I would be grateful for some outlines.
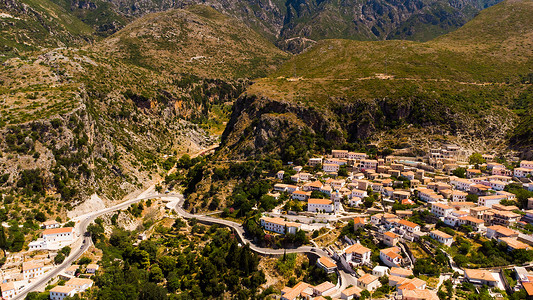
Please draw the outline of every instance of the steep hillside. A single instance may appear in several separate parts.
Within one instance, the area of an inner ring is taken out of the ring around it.
[[[109,38],[84,48],[60,48],[27,53],[23,56],[8,58],[0,65],[0,185],[0,194],[9,197],[11,204],[6,206],[7,214],[20,221],[34,214],[19,215],[12,205],[17,205],[24,211],[46,210],[48,217],[63,216],[75,206],[95,192],[106,201],[118,200],[128,193],[148,186],[174,166],[177,155],[196,152],[216,142],[225,125],[233,102],[244,90],[249,81],[247,74],[258,76],[266,73],[288,56],[258,34],[251,31],[235,20],[229,19],[209,8],[191,7],[186,10],[172,11],[144,17],[142,22],[135,22]],[[178,33],[177,40],[157,38],[163,32],[169,36]]]
[[[224,135],[224,143],[232,156],[240,157],[274,151],[289,160],[299,155],[308,155],[308,150],[319,151],[341,145],[354,149],[368,142],[379,142],[390,147],[389,138],[406,138],[406,143],[416,147],[426,146],[434,139],[447,139],[473,148],[494,150],[505,146],[507,135],[514,127],[518,116],[510,108],[522,94],[528,93],[528,84],[523,81],[533,66],[533,55],[531,46],[533,1],[508,1],[487,9],[462,29],[432,41],[424,43],[401,41],[361,42],[345,40],[325,40],[286,63],[272,76],[257,81],[237,102],[230,122]]]
[[[185,10],[179,9],[149,15],[136,20],[125,28],[96,46],[98,50],[108,55],[145,68],[172,73],[180,70],[211,78],[251,78],[264,76],[285,59],[289,56],[278,49],[271,43],[245,25],[217,12],[213,9],[203,6],[190,6]]]
[[[73,16],[63,8],[48,0],[24,0],[20,1],[8,0],[0,0],[0,62],[4,59],[3,57],[16,55],[22,52],[36,50],[42,47],[60,47],[78,45],[92,38],[92,28]]]
[[[428,40],[432,38],[454,30],[461,26],[471,19],[481,10],[499,2],[499,0],[471,0],[449,1],[427,0],[406,1],[366,0],[349,0],[345,1],[331,0],[322,1],[312,0],[291,0],[287,1],[245,0],[230,1],[224,0],[188,0],[166,1],[110,0],[120,12],[129,16],[139,16],[151,12],[162,11],[174,8],[182,8],[193,3],[205,4],[241,20],[256,30],[279,42],[281,46],[287,45],[285,41],[297,37],[301,37],[319,40],[327,38],[344,38],[362,40],[404,39],[417,40]]]

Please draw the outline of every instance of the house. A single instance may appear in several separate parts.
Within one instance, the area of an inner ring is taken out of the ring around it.
[[[365,218],[359,217],[355,217],[354,220],[354,231],[356,231],[360,228],[364,228],[366,224],[366,222]]]
[[[274,190],[280,192],[286,192],[287,190],[287,186],[289,185],[285,184],[277,183],[278,184],[274,184]]]
[[[325,296],[329,295],[336,290],[336,286],[332,283],[328,281],[326,281],[314,287],[313,288],[313,295],[316,296]]]
[[[450,181],[451,185],[455,187],[457,189],[463,191],[468,191],[470,190],[470,186],[474,184],[470,181],[471,180],[460,178],[455,178]]]
[[[520,167],[521,168],[515,168],[514,171],[514,176],[518,178],[523,178],[529,176],[527,175],[532,175],[533,177],[533,169],[524,168]]]
[[[335,158],[348,158],[348,150],[332,150],[332,156]]]
[[[76,271],[78,270],[80,266],[78,265],[73,265],[69,266],[65,271],[64,270],[65,274],[72,276],[75,276],[76,275]]]
[[[291,196],[293,200],[305,201],[309,199],[311,195],[311,192],[307,191],[300,191],[296,190],[298,191],[293,192]]]
[[[464,225],[471,226],[474,231],[477,232],[483,231],[485,227],[484,222],[484,220],[480,219],[470,216],[462,216],[464,217],[460,217],[458,221],[458,225]]]
[[[43,222],[41,227],[45,229],[49,229],[58,228],[62,225],[56,221],[54,220],[51,220]]]
[[[42,276],[44,273],[44,265],[43,263],[25,262],[24,264],[23,262],[22,270],[24,279],[28,279],[35,278]]]
[[[466,177],[470,179],[471,178],[478,177],[482,175],[482,172],[478,169],[467,169],[466,172]]]
[[[410,276],[413,276],[413,271],[408,269],[396,267],[392,267],[390,270],[390,275],[406,278]]]
[[[404,281],[401,285],[397,287],[398,294],[402,296],[405,291],[420,290],[424,290],[426,287],[426,283],[425,281],[418,278],[411,278],[413,279],[408,279]]]
[[[359,161],[367,158],[369,156],[365,153],[359,153],[349,152],[347,158],[352,160],[356,160]]]
[[[263,216],[260,220],[260,225],[266,230],[274,232],[281,234],[285,234],[285,230],[287,230],[287,233],[291,234],[295,234],[301,226],[301,224],[296,223],[292,222],[288,222],[281,218],[274,218]]]
[[[71,242],[74,238],[74,227],[66,227],[62,228],[59,228],[47,229],[42,232],[42,238],[48,243],[52,243]]]
[[[337,173],[340,169],[340,165],[338,164],[324,163],[323,166],[323,171],[329,173]]]
[[[459,218],[463,217],[468,216],[468,213],[464,211],[458,210],[454,210],[447,216],[443,219],[443,221],[446,225],[454,227],[460,225],[459,222]]]
[[[390,247],[392,248],[388,248],[380,250],[380,258],[383,262],[386,265],[390,267],[399,267],[402,261],[402,256],[401,258],[400,252],[401,250],[397,247]]]
[[[56,286],[50,290],[50,292],[49,296],[51,300],[62,300],[67,297],[73,297],[76,293],[77,292],[76,288],[69,286]]]
[[[522,282],[522,285],[523,287],[526,291],[526,300],[533,300],[533,282]]]
[[[506,196],[502,195],[492,195],[488,196],[482,196],[478,198],[478,205],[480,206],[484,206],[490,208],[495,204],[499,204],[501,200],[506,200],[507,198]]]
[[[378,161],[377,160],[373,160],[363,159],[362,161],[361,159],[360,166],[359,164],[360,169],[367,170],[376,170],[378,165]]]
[[[404,290],[402,293],[402,299],[405,300],[439,300],[439,298],[436,293],[436,292],[425,289],[416,289],[412,290]]]
[[[497,281],[494,277],[490,272],[486,270],[472,269],[464,269],[465,277],[466,281],[467,279],[469,283],[480,285],[495,286],[497,285]]]
[[[430,237],[447,246],[450,247],[453,242],[453,237],[450,235],[438,230],[434,230],[430,232]]]
[[[0,284],[0,287],[2,299],[10,300],[11,299],[17,294],[17,291],[13,283],[14,282],[6,282],[8,283],[4,283]]]
[[[356,286],[352,286],[352,287],[346,289],[341,292],[341,299],[346,300],[351,300],[360,298],[362,290],[362,289]]]
[[[401,220],[398,222],[402,229],[406,230],[406,232],[407,236],[412,237],[413,237],[413,234],[420,231],[421,230],[420,225],[417,224],[413,222],[406,220]]]
[[[351,197],[358,197],[362,199],[367,197],[368,195],[366,191],[355,189],[354,188],[351,192]]]
[[[333,273],[337,267],[336,263],[328,257],[324,256],[321,256],[317,261],[317,265],[328,273]]]
[[[333,212],[334,208],[333,202],[331,200],[327,199],[308,199],[308,212],[322,212],[329,213]]]
[[[66,286],[75,288],[77,292],[83,292],[92,287],[94,283],[93,280],[84,278],[79,278],[75,277],[66,282],[65,285]]]
[[[521,216],[520,214],[515,213],[511,211],[505,211],[491,210],[492,214],[492,217],[490,221],[492,225],[502,225],[506,227],[509,226],[513,225],[517,222],[518,222]]]
[[[514,238],[506,237],[502,237],[498,239],[498,241],[503,242],[506,244],[507,244],[508,248],[509,251],[521,249],[528,250],[530,250],[531,247],[528,245],[522,242],[521,242]]]
[[[348,261],[352,261],[358,264],[369,264],[371,261],[371,249],[367,248],[362,245],[358,243],[355,244],[348,247],[344,250],[345,255],[345,259]]]
[[[313,288],[314,287],[309,284],[304,282],[299,282],[292,288],[286,287],[281,290],[281,295],[282,293],[281,299],[284,300],[291,300],[302,299],[302,298],[306,299],[312,295],[314,294]]]
[[[453,210],[453,208],[445,204],[437,202],[433,202],[431,208],[431,213],[438,217],[439,218],[444,218],[448,216]]]
[[[86,269],[86,273],[93,274],[95,274],[98,269],[99,269],[99,265],[97,264],[91,264],[87,265]]]
[[[491,190],[490,186],[484,185],[485,184],[481,184],[477,183],[479,184],[474,184],[471,186],[470,187],[470,193],[475,194],[479,196],[483,196],[488,195],[489,191]]]
[[[283,180],[285,171],[281,170],[276,173],[276,178],[280,180]]]
[[[395,247],[399,240],[399,236],[396,234],[390,231],[383,233],[383,243],[388,246],[391,247]]]
[[[355,207],[360,205],[362,201],[362,199],[358,197],[353,197],[349,199],[349,203],[350,207]]]
[[[455,202],[465,202],[468,195],[468,193],[457,190],[453,190],[451,196],[451,200]]]
[[[379,277],[386,276],[390,275],[389,274],[389,268],[385,266],[381,266],[377,265],[379,266],[374,267],[372,271],[372,275]]]
[[[322,164],[323,159],[321,158],[310,158],[308,161],[308,165],[312,167],[318,166],[318,165]]]
[[[502,225],[495,225],[487,227],[487,231],[486,236],[488,238],[492,238],[497,239],[503,237],[508,237],[517,238],[519,234],[518,232],[509,228],[501,226]]]
[[[381,286],[381,284],[378,277],[375,276],[367,273],[357,279],[357,285],[360,289],[367,290],[371,292],[375,290]]]

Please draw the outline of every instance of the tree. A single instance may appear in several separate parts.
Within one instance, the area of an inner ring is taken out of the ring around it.
[[[54,261],[55,264],[60,264],[64,261],[65,257],[65,255],[61,252],[60,252],[55,256]]]
[[[152,282],[149,282],[142,285],[141,290],[139,294],[139,300],[164,300],[168,299],[167,295],[167,291],[165,288],[158,285]]]
[[[68,256],[69,255],[71,251],[71,247],[67,246],[63,247],[60,251],[62,253],[66,256]]]
[[[39,211],[39,212],[36,213],[34,218],[36,218],[34,219],[40,222],[42,222],[46,221],[46,217],[44,213]]]
[[[473,153],[469,158],[469,163],[473,165],[477,165],[482,164],[486,162],[485,160],[480,153]]]
[[[461,178],[466,178],[466,169],[461,167],[459,167],[452,171],[452,173],[453,175],[458,177]]]
[[[7,240],[4,227],[2,226],[0,226],[0,249],[4,249],[4,251],[7,247]]]

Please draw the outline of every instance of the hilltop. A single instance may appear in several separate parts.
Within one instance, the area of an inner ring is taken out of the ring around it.
[[[369,142],[381,142],[382,146],[391,146],[392,136],[396,141],[404,137],[408,146],[427,146],[434,139],[453,141],[473,147],[492,149],[503,147],[518,118],[512,107],[516,100],[530,91],[529,85],[522,80],[530,74],[533,63],[533,55],[531,46],[533,1],[508,1],[487,9],[463,28],[428,42],[392,41],[364,42],[345,40],[324,40],[304,53],[293,58],[272,75],[257,81],[237,103],[234,113],[224,135],[226,144],[233,155],[244,156],[280,150],[283,157],[287,145],[300,146],[302,140],[292,141],[304,135],[319,144],[312,147],[310,142],[302,148],[318,150],[346,144],[350,148],[357,148]]]
[[[129,63],[149,69],[171,73],[176,71],[192,73],[202,77],[217,78],[250,78],[261,77],[274,70],[275,66],[289,56],[275,47],[273,44],[245,25],[206,6],[190,6],[185,9],[178,9],[159,13],[151,14],[136,20],[115,34],[96,45],[95,49],[111,57],[122,59]]]

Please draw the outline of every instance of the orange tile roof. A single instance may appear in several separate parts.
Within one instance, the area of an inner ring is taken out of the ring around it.
[[[448,234],[446,234],[446,233],[439,230],[434,230],[429,233],[431,233],[444,239],[448,239],[452,238],[452,236]]]
[[[42,234],[45,235],[58,234],[63,233],[67,233],[75,231],[73,227],[64,227],[62,228],[58,228],[48,229],[44,230]]]
[[[372,250],[358,243],[348,247],[345,251],[345,253],[350,253],[363,254],[371,251]]]
[[[392,267],[390,271],[390,274],[397,274],[401,277],[407,277],[413,275],[413,271],[408,269],[396,267]]]
[[[398,223],[400,224],[411,228],[415,228],[415,227],[419,226],[419,225],[413,222],[406,220],[402,220]]]
[[[324,266],[327,268],[333,268],[337,267],[336,263],[328,257],[322,256],[319,258],[319,262]]]
[[[40,268],[44,267],[44,264],[42,263],[27,262],[23,263],[23,268],[22,266],[23,271],[28,270],[37,269],[35,268]]]
[[[379,278],[371,274],[367,273],[366,273],[357,280],[359,282],[364,283],[362,284],[367,285],[379,279]]]
[[[533,296],[533,282],[524,282],[526,283],[522,283],[522,285],[526,291],[526,292],[528,296]]]
[[[398,235],[392,232],[388,231],[389,232],[386,232],[383,234],[389,237],[394,238],[400,237]]]
[[[50,292],[61,293],[67,294],[73,291],[74,290],[76,290],[76,288],[68,286],[56,286],[50,290]]]
[[[496,282],[497,281],[490,272],[486,270],[468,269],[464,269],[465,275],[469,278],[476,280],[481,280],[485,281]]]
[[[353,287],[348,288],[341,292],[345,295],[348,296],[354,295],[357,295],[357,297],[360,297],[362,291],[363,290],[356,286],[351,286]]]
[[[314,287],[314,289],[322,293],[326,291],[335,287],[336,286],[332,283],[328,281],[326,281]]]
[[[308,199],[308,204],[322,204],[327,205],[332,204],[332,201],[328,199]]]
[[[355,217],[354,220],[354,224],[364,224],[366,223],[364,218],[359,217]]]
[[[88,284],[92,284],[93,282],[93,280],[84,278],[79,278],[75,277],[66,282],[65,285],[70,286],[77,286],[75,287],[82,286]]]

